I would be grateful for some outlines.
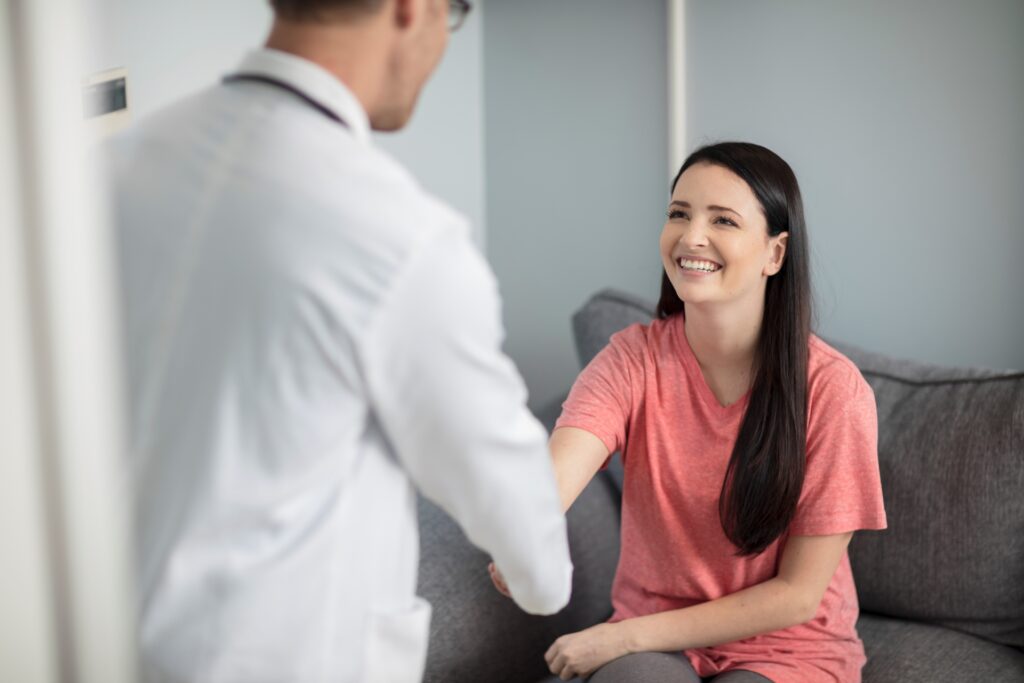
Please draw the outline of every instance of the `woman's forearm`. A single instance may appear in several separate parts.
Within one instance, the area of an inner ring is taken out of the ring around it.
[[[553,455],[553,463],[559,496],[563,512],[567,512],[570,507],[586,486],[593,474],[589,474],[568,455]]]
[[[723,644],[790,627],[811,620],[818,607],[801,591],[779,578],[774,578],[765,582],[699,605],[626,620],[619,623],[626,648],[629,652],[672,651]]]
[[[586,431],[574,428],[561,428],[554,431],[549,443],[555,475],[563,512],[567,511],[599,469],[608,456],[608,451],[600,439]]]

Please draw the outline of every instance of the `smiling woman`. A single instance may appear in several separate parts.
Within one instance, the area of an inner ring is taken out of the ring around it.
[[[624,469],[620,560],[612,590],[614,613],[609,622],[558,638],[545,654],[549,669],[564,680],[585,675],[593,683],[639,680],[800,681],[827,680],[857,683],[866,658],[855,628],[859,607],[846,548],[856,530],[886,528],[877,457],[877,421],[873,393],[852,362],[811,333],[806,231],[799,187],[790,166],[770,150],[754,144],[729,142],[704,147],[691,154],[676,176],[660,244],[664,272],[657,319],[647,325],[635,324],[616,334],[576,380],[550,441],[563,507],[568,508],[613,451],[621,452]],[[502,576],[492,575],[500,590]]]
[[[806,232],[799,187],[790,166],[770,150],[748,143],[725,143],[697,150],[684,164],[673,183],[672,203],[660,242],[665,268],[657,314],[663,319],[689,311],[687,336],[698,358],[707,358],[703,372],[711,387],[755,384],[730,465],[731,487],[722,500],[722,517],[732,539],[746,554],[758,552],[783,532],[794,511],[803,473],[806,402],[806,375],[811,314]],[[692,272],[678,262],[696,259],[714,260],[723,267],[706,274]],[[724,323],[734,327],[731,341],[715,339],[712,330],[722,329]],[[769,398],[767,386],[782,390],[782,395]],[[775,481],[776,487],[757,486],[764,481]],[[767,432],[775,438],[756,437]]]

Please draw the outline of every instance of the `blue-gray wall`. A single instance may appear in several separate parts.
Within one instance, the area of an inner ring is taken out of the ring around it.
[[[86,0],[83,14],[87,23],[89,47],[82,75],[117,67],[128,68],[129,102],[136,120],[186,95],[216,82],[223,75],[235,67],[249,50],[263,45],[273,17],[266,0],[181,0],[172,3],[159,0]],[[477,242],[484,243],[483,83],[482,2],[477,1],[464,26],[451,39],[447,53],[424,92],[410,125],[401,133],[376,135],[377,142],[409,167],[424,186],[466,214],[473,225]]]
[[[732,138],[755,140],[776,150],[794,166],[802,183],[811,231],[822,334],[892,354],[944,363],[1024,368],[1024,241],[1024,4],[1018,0],[822,3],[811,0],[689,0],[686,13],[686,101],[689,149],[704,141]],[[543,405],[568,388],[578,371],[568,317],[593,291],[612,285],[653,299],[660,274],[657,244],[667,193],[667,36],[665,0],[491,0],[477,4],[466,27],[456,35],[407,132],[378,138],[432,190],[470,216],[498,276],[504,297],[509,350],[527,380],[534,408]],[[137,116],[211,82],[264,38],[270,15],[264,2],[224,0],[214,7],[192,0],[170,5],[152,0],[87,0],[96,42],[82,73],[126,65]]]
[[[424,89],[414,115],[408,126],[401,132],[375,135],[376,141],[405,164],[426,188],[464,213],[470,221],[477,244],[483,248],[486,234],[485,194],[483,68],[484,57],[483,28],[485,9],[483,0],[476,0],[463,26],[451,36],[448,48],[441,64]]]
[[[164,2],[160,0],[84,0],[82,12],[86,26],[86,58],[81,70],[83,75],[122,66],[128,70],[128,97],[133,117],[137,120],[188,94],[212,84],[237,65],[247,51],[262,44],[269,29],[272,15],[267,2],[259,0],[180,0],[176,2]]]
[[[667,160],[667,37],[665,1],[622,2],[615,0],[519,0],[488,2],[484,19],[485,135],[487,186],[487,253],[500,282],[508,331],[507,349],[518,364],[530,390],[532,407],[539,407],[564,393],[579,371],[570,332],[570,315],[594,291],[611,285],[653,298],[661,272],[658,242],[668,195]]]
[[[686,6],[688,145],[724,139],[746,139],[770,147],[792,164],[802,186],[813,249],[821,334],[882,352],[945,364],[1024,369],[1024,112],[1024,4],[1018,0],[955,1],[951,0],[863,0],[859,2],[692,0]]]

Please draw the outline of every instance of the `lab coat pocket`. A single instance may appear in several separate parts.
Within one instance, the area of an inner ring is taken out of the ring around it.
[[[375,613],[371,615],[367,636],[366,681],[376,683],[417,683],[421,680],[425,666],[431,614],[431,605],[425,600],[417,596],[411,608],[399,612]]]

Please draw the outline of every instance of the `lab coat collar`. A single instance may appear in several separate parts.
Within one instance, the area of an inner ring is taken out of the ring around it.
[[[335,114],[345,122],[355,137],[361,142],[369,144],[371,140],[368,116],[360,102],[344,83],[325,69],[306,59],[275,49],[263,48],[250,52],[244,59],[235,73],[258,74],[282,81],[294,87],[313,100]]]

